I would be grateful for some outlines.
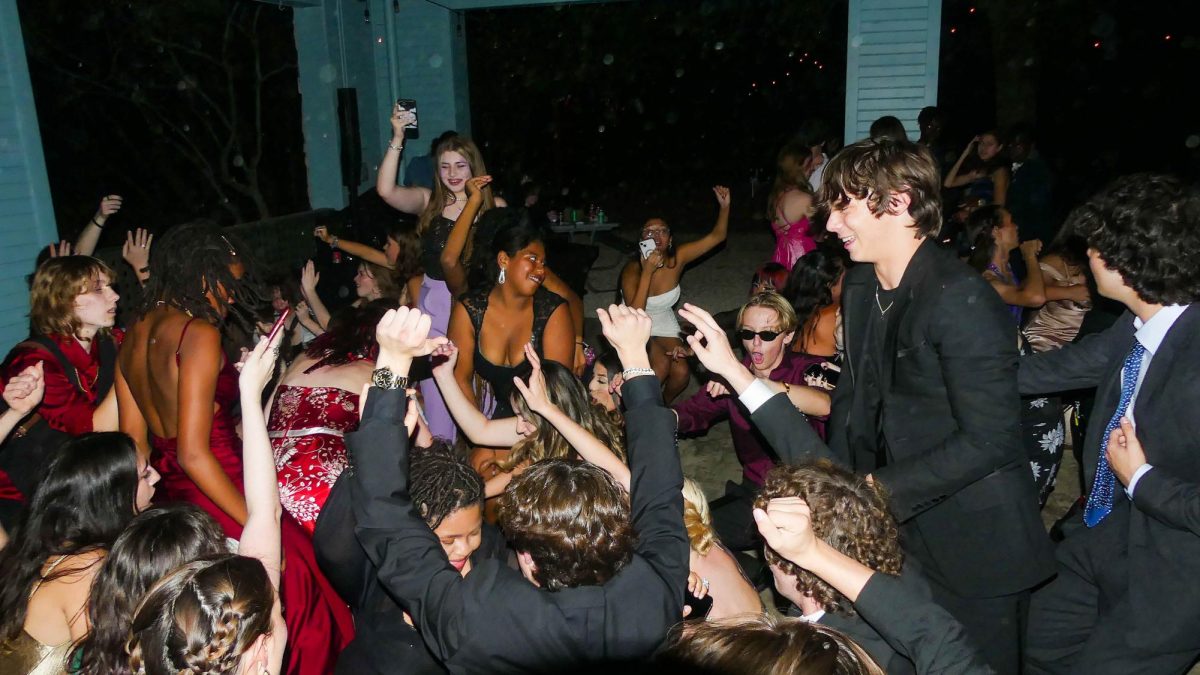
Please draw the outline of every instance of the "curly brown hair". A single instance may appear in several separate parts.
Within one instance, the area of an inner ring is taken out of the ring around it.
[[[845,209],[851,198],[866,199],[873,214],[878,218],[885,214],[889,207],[888,195],[894,192],[908,195],[910,201],[907,211],[914,221],[913,227],[917,238],[935,236],[940,232],[942,223],[940,173],[934,160],[928,149],[911,142],[886,139],[866,139],[846,147],[828,162],[817,200],[818,211],[826,215],[829,209]]]
[[[755,503],[755,508],[766,509],[770,500],[775,498],[798,497],[807,502],[812,514],[812,527],[815,535],[838,551],[877,571],[898,576],[903,563],[903,554],[899,544],[897,523],[889,511],[887,496],[882,487],[827,460],[819,460],[812,463],[793,466],[777,466],[769,472]],[[852,605],[845,596],[814,575],[783,558],[767,545],[765,553],[768,563],[797,578],[797,589],[820,603],[827,612],[853,613]]]
[[[553,591],[585,585],[601,585],[613,577],[631,560],[637,536],[632,526],[628,494],[607,471],[586,462],[566,459],[553,459],[536,463],[513,480],[499,500],[499,522],[510,545],[518,552],[528,553],[536,565],[534,576],[539,585]]]
[[[116,279],[113,271],[101,260],[88,256],[75,255],[49,259],[38,267],[32,278],[30,296],[30,323],[35,333],[47,336],[52,335],[75,336],[82,324],[75,313],[75,300],[103,276],[111,283]],[[106,333],[110,330],[105,328],[101,332]]]

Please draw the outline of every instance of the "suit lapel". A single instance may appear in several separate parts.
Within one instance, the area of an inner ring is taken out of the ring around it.
[[[1163,387],[1169,379],[1175,360],[1179,354],[1186,350],[1189,336],[1195,331],[1200,317],[1200,306],[1194,305],[1188,307],[1168,332],[1151,361],[1138,394],[1138,402],[1149,402]]]

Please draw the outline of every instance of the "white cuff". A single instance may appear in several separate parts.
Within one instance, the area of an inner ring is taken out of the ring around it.
[[[751,415],[777,393],[770,388],[766,383],[756,377],[754,381],[745,390],[738,395],[740,401],[747,409]]]
[[[1136,486],[1140,479],[1149,471],[1154,467],[1148,463],[1143,463],[1134,473],[1129,482],[1129,484],[1125,489],[1126,494],[1131,500],[1133,499]]]

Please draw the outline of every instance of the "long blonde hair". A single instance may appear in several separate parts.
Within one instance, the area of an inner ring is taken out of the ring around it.
[[[691,548],[701,555],[707,554],[717,540],[715,532],[713,528],[707,499],[701,487],[692,478],[685,478],[682,492],[684,499],[684,522]]]
[[[431,224],[453,200],[453,195],[445,186],[440,175],[440,157],[447,152],[455,152],[466,158],[473,177],[487,175],[487,170],[479,149],[469,138],[461,136],[451,136],[437,145],[433,155],[435,174],[434,186],[429,201],[419,217],[417,231],[422,236],[429,228]],[[491,186],[483,188],[484,202],[480,209],[480,214],[496,206]],[[469,258],[469,249],[463,253],[465,258]]]

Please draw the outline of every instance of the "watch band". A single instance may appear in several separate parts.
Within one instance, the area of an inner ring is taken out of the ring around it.
[[[388,366],[373,370],[371,378],[372,385],[378,388],[388,390],[407,388],[408,384],[408,377],[395,374]]]

